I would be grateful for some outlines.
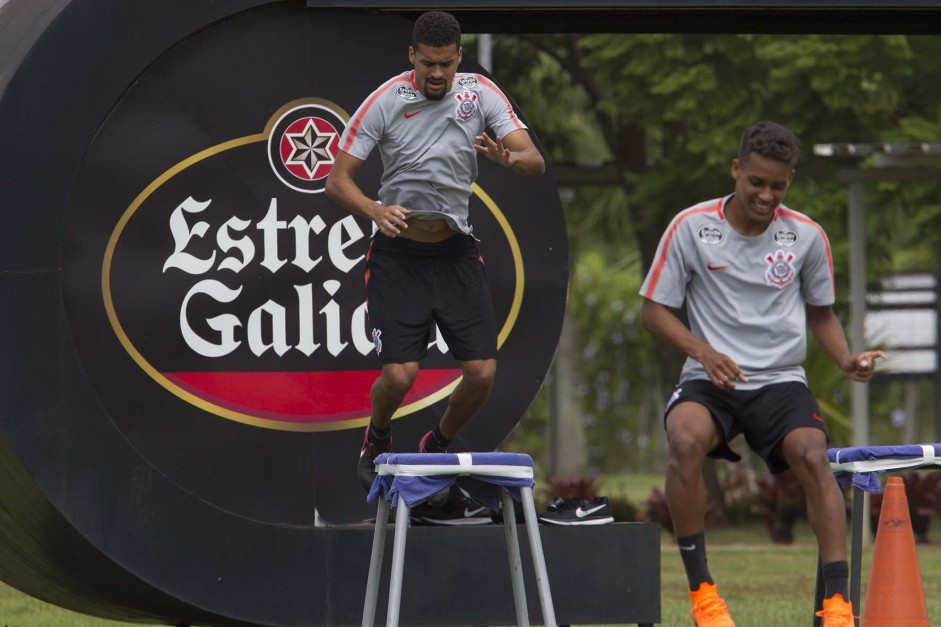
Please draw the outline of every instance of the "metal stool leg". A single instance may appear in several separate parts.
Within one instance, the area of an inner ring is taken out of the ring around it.
[[[515,511],[512,498],[506,491],[501,489],[500,493],[503,513],[504,530],[507,547],[517,622],[518,627],[529,627],[528,609],[527,604],[516,524]]]
[[[530,545],[544,621],[545,627],[557,627],[557,626],[547,572],[534,503],[532,488],[524,486],[521,490],[521,495],[528,536]]]
[[[864,521],[864,506],[865,492],[861,489],[854,486],[853,493],[852,516],[852,529],[850,575],[850,598],[856,618],[853,619],[856,626],[860,625],[860,600],[863,535],[863,527],[869,521]]]
[[[385,498],[380,494],[374,533],[369,571],[363,612],[362,627],[374,627],[375,614],[378,597],[378,587],[381,573],[390,507]]]
[[[386,627],[398,627],[401,602],[401,594],[407,531],[409,518],[409,508],[400,494],[397,504],[391,578]]]

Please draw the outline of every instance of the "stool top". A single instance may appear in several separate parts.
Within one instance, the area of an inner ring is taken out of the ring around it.
[[[516,453],[471,452],[466,453],[382,453],[375,458],[376,470],[379,475],[401,475],[420,476],[453,475],[483,476],[517,478],[533,478],[533,460],[529,455]]]
[[[921,467],[941,465],[941,444],[920,444],[832,448],[828,450],[828,459],[838,481],[842,487],[846,487],[851,483],[856,487],[869,492],[881,492],[882,485],[875,473]]]
[[[425,500],[457,481],[476,500],[495,511],[500,509],[499,489],[506,489],[514,499],[520,500],[520,488],[532,488],[534,484],[533,460],[529,455],[514,453],[382,453],[375,458],[377,475],[366,501],[373,503],[383,495],[391,504],[401,495],[409,507]]]

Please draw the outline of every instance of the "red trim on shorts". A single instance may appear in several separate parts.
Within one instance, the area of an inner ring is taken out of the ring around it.
[[[368,286],[370,278],[370,271],[368,265],[372,253],[374,240],[370,238],[370,242],[365,256],[366,267],[364,273],[364,284]]]

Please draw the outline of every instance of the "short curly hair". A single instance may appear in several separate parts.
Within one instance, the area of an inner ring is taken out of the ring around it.
[[[792,131],[780,124],[768,121],[763,121],[750,126],[743,132],[738,157],[740,162],[745,163],[750,153],[755,153],[764,158],[788,164],[792,167],[796,165],[800,151],[800,142]]]
[[[416,48],[420,44],[435,48],[439,48],[454,44],[461,46],[461,30],[459,22],[451,14],[440,11],[429,11],[421,15],[415,22],[412,37],[412,46]]]

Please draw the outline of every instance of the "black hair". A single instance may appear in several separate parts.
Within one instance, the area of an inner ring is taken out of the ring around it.
[[[421,15],[415,22],[412,38],[412,45],[415,49],[420,44],[435,48],[445,47],[455,43],[460,48],[461,38],[461,30],[459,22],[451,14],[440,11],[429,11]]]
[[[740,163],[745,163],[750,153],[755,153],[764,158],[788,164],[792,167],[796,165],[799,157],[800,143],[794,133],[782,125],[768,121],[763,121],[746,128],[742,136],[738,157]]]

